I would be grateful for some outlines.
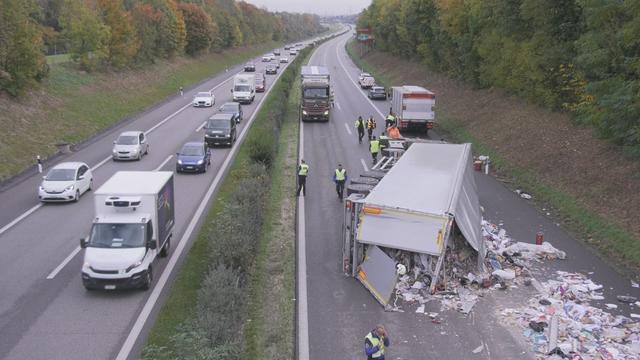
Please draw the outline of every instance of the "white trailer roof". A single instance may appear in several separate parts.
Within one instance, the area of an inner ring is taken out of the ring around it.
[[[410,85],[404,85],[398,88],[401,88],[403,92],[415,93],[419,93],[434,94],[433,92],[420,86]]]
[[[329,75],[329,71],[327,67],[323,66],[302,66],[301,71],[301,73],[302,77],[307,76],[327,76]]]
[[[124,195],[140,195],[157,194],[171,177],[173,176],[173,172],[167,171],[118,171],[100,187],[95,193],[97,195],[109,195],[113,194]]]
[[[453,216],[458,226],[469,243],[478,251],[482,251],[480,207],[472,167],[471,144],[448,144],[414,143],[405,153],[364,200],[365,208],[375,208],[384,209],[380,215],[364,213],[358,235],[358,240],[366,243],[424,253],[437,254],[441,251],[443,243],[441,237],[446,229],[446,219]],[[442,230],[442,235],[437,234]]]

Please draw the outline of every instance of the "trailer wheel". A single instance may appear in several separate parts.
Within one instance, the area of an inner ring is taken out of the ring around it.
[[[168,238],[165,244],[161,250],[160,253],[160,257],[167,257],[169,253],[170,247],[170,242],[171,238]]]

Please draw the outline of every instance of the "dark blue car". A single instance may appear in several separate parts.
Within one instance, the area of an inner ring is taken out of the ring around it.
[[[176,172],[205,172],[210,164],[211,160],[211,154],[204,142],[189,142],[185,144],[177,154]]]

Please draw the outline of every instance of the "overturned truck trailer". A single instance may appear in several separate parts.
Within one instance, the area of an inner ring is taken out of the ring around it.
[[[387,254],[402,252],[417,254],[430,265],[428,271],[431,278],[430,290],[434,291],[453,229],[457,228],[469,245],[480,254],[477,266],[482,267],[485,251],[481,233],[481,211],[472,166],[471,144],[414,143],[402,156],[366,197],[360,194],[351,194],[345,202],[343,257],[343,268],[346,275],[357,278],[384,307],[388,304],[397,281],[396,261]]]

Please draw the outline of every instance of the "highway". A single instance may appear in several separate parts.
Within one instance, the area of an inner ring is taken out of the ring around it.
[[[386,312],[357,280],[343,276],[341,269],[341,231],[343,211],[331,178],[339,162],[346,168],[350,177],[356,177],[372,165],[366,141],[359,145],[354,123],[358,116],[374,116],[378,122],[377,136],[381,132],[389,109],[389,102],[381,101],[371,102],[357,85],[358,69],[349,59],[343,46],[351,35],[347,34],[321,45],[313,55],[310,64],[327,66],[330,71],[336,102],[331,121],[327,123],[302,123],[300,155],[310,167],[306,196],[299,200],[298,247],[305,252],[299,256],[298,287],[298,358],[315,360],[328,359],[363,359],[363,337],[378,323],[385,324],[391,339],[391,346],[386,353],[388,359],[434,359],[438,358],[461,359],[468,358],[489,359],[534,358],[519,331],[514,333],[504,325],[497,313],[498,306],[516,307],[524,304],[536,291],[533,287],[516,289],[497,293],[482,298],[468,317],[454,311],[443,312],[432,302],[427,304],[426,311],[439,312],[444,320],[442,324],[432,323],[429,317],[411,312]],[[536,231],[545,231],[545,239],[568,254],[568,260],[547,262],[537,277],[541,280],[548,279],[556,270],[579,271],[589,275],[595,282],[605,285],[605,302],[616,303],[616,295],[632,295],[640,298],[640,291],[550,219],[494,178],[477,172],[476,179],[486,219],[495,223],[502,223],[514,239],[534,243]],[[630,307],[621,305],[617,310],[629,317]],[[484,344],[486,350],[474,355],[473,350]],[[441,139],[436,132],[429,132],[432,139]]]
[[[267,75],[267,93],[257,93],[254,103],[243,106],[244,118],[238,129],[238,143],[232,148],[216,148],[212,150],[212,165],[205,174],[179,174],[175,176],[176,223],[170,256],[157,262],[154,268],[154,288],[148,291],[85,291],[80,276],[83,254],[79,247],[79,239],[88,235],[94,213],[93,196],[91,192],[84,194],[78,203],[38,204],[37,189],[42,177],[36,174],[4,190],[0,195],[0,247],[0,359],[117,359],[137,358],[149,327],[156,315],[166,289],[176,272],[164,271],[169,263],[169,270],[177,269],[181,255],[195,236],[203,215],[238,146],[275,79],[286,68],[282,65],[278,75]],[[175,170],[175,154],[185,142],[203,139],[202,125],[224,102],[231,101],[232,76],[242,71],[242,63],[228,71],[213,76],[185,92],[183,97],[176,95],[93,139],[77,152],[61,157],[58,161],[83,161],[93,168],[95,190],[114,173],[121,170]],[[121,131],[143,130],[148,136],[151,151],[141,161],[115,162],[110,159],[112,143]],[[217,103],[211,108],[193,108],[191,103],[194,93],[213,89]],[[263,70],[264,65],[258,57],[255,61],[258,72]]]

